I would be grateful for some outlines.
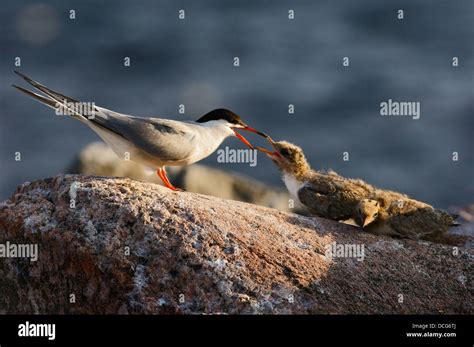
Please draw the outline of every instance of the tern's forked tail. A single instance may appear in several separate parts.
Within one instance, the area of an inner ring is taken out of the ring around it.
[[[81,121],[87,121],[88,114],[96,111],[94,107],[88,107],[85,112],[85,108],[79,106],[80,102],[70,97],[66,96],[43,85],[23,74],[17,71],[13,71],[36,89],[45,95],[43,95],[36,93],[15,85],[12,85],[13,87],[43,104],[54,109],[58,113],[56,114],[68,115]]]

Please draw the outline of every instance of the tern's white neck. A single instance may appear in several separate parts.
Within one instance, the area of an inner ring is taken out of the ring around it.
[[[203,123],[194,123],[195,141],[194,153],[193,153],[191,162],[195,162],[208,156],[216,150],[227,137],[231,136],[235,136],[235,134],[226,121],[222,120],[218,120],[216,121],[211,121]]]
[[[235,136],[234,132],[230,127],[228,122],[224,120],[214,120],[203,123],[198,123],[198,132],[200,133],[201,141],[205,147],[209,146],[214,151],[227,137],[231,136]]]
[[[233,131],[230,127],[228,122],[224,120],[212,120],[214,121],[210,121],[203,123],[198,123],[199,126],[203,128],[208,132],[212,134],[217,138],[222,138],[222,140],[229,136],[233,136],[235,135]]]
[[[288,173],[284,173],[282,176],[284,182],[288,190],[292,197],[298,201],[299,201],[298,196],[298,192],[301,188],[304,183],[300,181],[293,175]]]

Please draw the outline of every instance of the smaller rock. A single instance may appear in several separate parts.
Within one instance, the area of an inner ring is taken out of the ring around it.
[[[188,191],[233,200],[242,201],[286,211],[299,212],[290,209],[288,203],[290,196],[285,190],[273,187],[241,174],[227,172],[198,164],[185,167],[167,167],[168,175],[173,184]],[[154,183],[162,185],[161,181],[153,170],[140,165],[132,161],[122,160],[105,144],[101,142],[94,142],[85,147],[77,156],[66,171],[70,173],[114,177],[127,177],[138,181]]]

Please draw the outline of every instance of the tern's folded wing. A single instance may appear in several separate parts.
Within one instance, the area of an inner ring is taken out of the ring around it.
[[[93,127],[97,127],[104,131],[111,133],[128,141],[128,144],[142,151],[147,155],[157,158],[162,161],[167,162],[179,161],[187,159],[193,152],[195,146],[193,139],[195,134],[184,122],[180,122],[156,118],[143,118],[130,116],[121,114],[95,105],[90,108],[86,108],[87,114],[85,114],[78,100],[74,99],[47,87],[32,79],[27,76],[16,71],[16,73],[36,89],[43,93],[44,96],[31,92],[20,87],[14,86],[16,88],[40,102],[48,106],[56,109],[62,107],[75,118]]]
[[[125,116],[99,107],[102,114],[97,115],[92,121],[99,126],[119,135],[127,140],[136,148],[151,156],[166,162],[172,162],[184,160],[192,154],[195,146],[193,142],[194,134],[190,128],[186,127],[185,123],[162,119],[154,118],[145,118]]]

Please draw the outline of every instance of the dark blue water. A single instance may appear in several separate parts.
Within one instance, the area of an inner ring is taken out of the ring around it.
[[[471,0],[341,1],[149,1],[75,1],[65,0],[38,7],[35,1],[3,1],[1,10],[0,159],[1,169],[0,198],[7,198],[18,184],[62,172],[76,152],[98,137],[85,126],[74,120],[55,116],[51,110],[19,94],[9,84],[22,82],[11,72],[16,69],[67,95],[124,113],[180,119],[193,119],[214,108],[226,107],[241,115],[249,124],[268,133],[275,139],[285,139],[302,146],[314,168],[331,168],[346,176],[362,178],[375,185],[400,191],[442,207],[474,202],[473,130],[474,126],[473,75],[474,4]],[[254,169],[244,164],[218,164],[214,154],[202,163],[248,174],[268,183],[281,185],[278,174],[271,162],[262,156]],[[415,120],[405,117],[381,117],[379,103],[388,99],[421,102],[421,119]],[[228,139],[224,145],[243,148],[236,139]],[[178,9],[186,9],[186,20],[178,20]],[[178,104],[186,105],[186,115],[178,114]],[[398,9],[404,9],[405,20],[396,19]],[[343,56],[350,57],[350,67],[342,67]],[[288,20],[288,9],[295,9],[295,20]],[[123,58],[131,57],[131,67],[123,67]],[[22,67],[14,67],[14,57],[21,57]],[[22,152],[22,161],[14,161],[15,151]],[[288,104],[295,104],[295,114],[288,114]],[[453,56],[459,57],[459,67],[452,67]],[[76,20],[69,19],[70,9],[76,10]],[[459,152],[459,161],[452,162],[453,151]],[[233,67],[233,59],[240,57],[240,67]],[[350,161],[342,161],[344,151],[349,152]]]

